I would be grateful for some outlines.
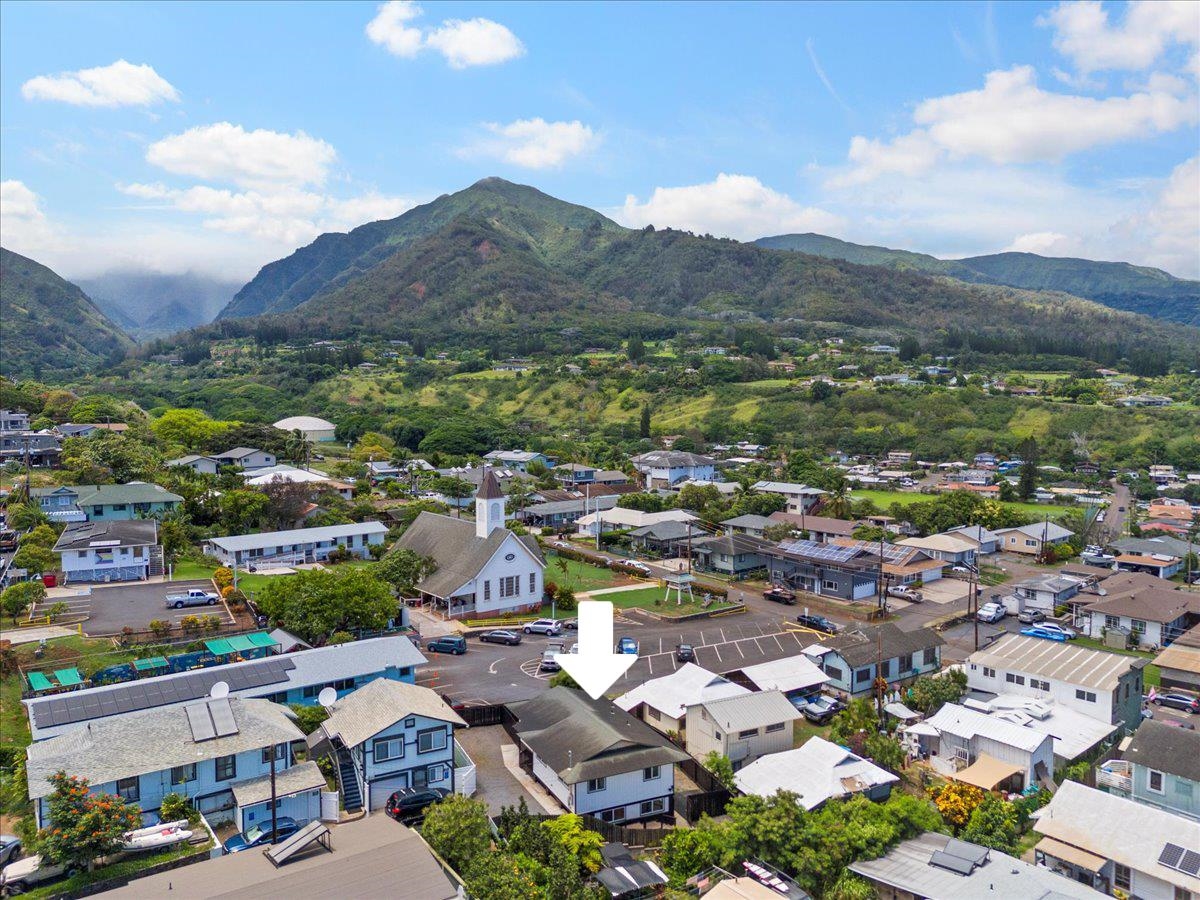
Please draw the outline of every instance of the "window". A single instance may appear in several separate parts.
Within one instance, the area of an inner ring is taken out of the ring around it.
[[[519,576],[504,576],[499,579],[500,593],[500,598],[506,598],[518,596],[520,592]]]
[[[428,782],[428,768],[417,768],[412,771],[412,786],[416,788],[423,788],[427,786]]]
[[[490,580],[484,580],[483,585],[483,597],[484,601],[490,601],[491,597],[491,593]]]
[[[196,780],[197,774],[197,767],[194,763],[188,765],[173,767],[170,773],[170,783],[172,786],[184,784]]]
[[[1093,692],[1076,689],[1075,694],[1076,699],[1083,700],[1087,702],[1096,702],[1096,694]]]
[[[426,772],[427,783],[434,783],[445,780],[449,778],[449,767],[441,764],[438,764],[427,767]]]
[[[607,810],[599,813],[599,818],[603,821],[609,823],[615,822],[621,817],[618,810]]]
[[[647,781],[659,779],[661,770],[660,766],[656,765],[648,767],[643,770],[643,780]]]
[[[416,720],[415,717],[409,717],[404,720],[404,728],[415,728],[416,724]]]
[[[1110,615],[1106,615],[1104,624],[1106,628],[1114,628],[1119,627],[1120,621],[1118,616]]]
[[[1050,691],[1050,686],[1048,681],[1035,679],[1030,679],[1030,686],[1036,689],[1046,691]]]
[[[822,585],[825,590],[832,590],[836,591],[838,588],[838,582],[829,580],[823,580]]]
[[[536,572],[531,572],[529,575],[529,593],[536,596],[537,586]]]
[[[652,707],[646,707],[647,717],[655,721],[660,721],[661,717],[659,711]]]
[[[227,755],[229,756],[218,757],[215,761],[215,780],[220,781],[226,781],[236,777],[236,755]]]
[[[785,723],[775,723],[767,725],[765,729],[765,733],[775,733],[781,731],[785,728]]]
[[[445,729],[439,728],[422,731],[418,733],[418,752],[423,753],[432,752],[445,749],[448,743],[447,738],[447,733]]]
[[[1175,885],[1174,890],[1174,896],[1173,900],[1193,900],[1193,896],[1191,892],[1184,888]]]
[[[276,762],[285,762],[287,754],[287,744],[280,744],[275,747],[275,758]],[[263,748],[261,752],[261,760],[263,765],[269,765],[271,761],[271,757],[270,748]]]
[[[376,739],[373,743],[373,750],[374,760],[378,763],[404,757],[404,742],[401,736]]]
[[[931,647],[923,650],[923,665],[934,665],[937,661],[937,648]]]
[[[1154,770],[1148,770],[1148,777],[1147,788],[1152,792],[1160,794],[1164,793],[1164,773]]]
[[[1025,685],[1025,680],[1024,676],[1009,672],[1006,675],[1006,682],[1021,685]]]
[[[996,671],[994,668],[986,667],[986,665],[983,669],[983,673],[985,677],[992,678],[996,678]]]
[[[127,802],[138,802],[140,798],[139,779],[135,776],[130,778],[118,779],[116,783],[117,794]]]
[[[758,728],[739,731],[738,734],[738,739],[746,739],[754,737],[758,735]]]
[[[126,504],[113,504],[112,508],[114,512],[121,511],[126,511]]]
[[[606,778],[599,778],[597,779],[588,780],[586,789],[588,794],[604,791],[606,787]]]
[[[662,798],[656,798],[656,799],[640,803],[640,815],[645,816],[665,811],[665,800]]]
[[[907,672],[913,669],[913,655],[910,653],[901,656],[899,660],[899,671],[902,673]]]
[[[1127,866],[1115,862],[1113,875],[1114,881],[1114,886],[1127,891],[1131,889],[1131,869]]]
[[[1147,626],[1144,620],[1131,619],[1131,629],[1133,633],[1140,634],[1145,634]]]
[[[839,667],[830,663],[826,663],[823,667],[824,671],[832,680],[840,682],[844,681],[845,677],[845,672]]]
[[[1037,540],[1027,539],[1025,541],[1025,546],[1030,547],[1037,547]]]

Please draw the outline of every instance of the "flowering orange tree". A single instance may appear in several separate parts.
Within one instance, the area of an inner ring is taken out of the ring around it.
[[[89,781],[59,772],[48,779],[55,789],[48,799],[49,825],[38,833],[38,843],[41,854],[51,862],[90,869],[95,860],[117,849],[124,833],[141,826],[139,808],[114,795],[89,793]]]
[[[934,795],[934,802],[946,823],[952,826],[956,833],[964,827],[970,819],[972,813],[984,799],[984,793],[981,789],[963,782],[950,782],[938,790]]]

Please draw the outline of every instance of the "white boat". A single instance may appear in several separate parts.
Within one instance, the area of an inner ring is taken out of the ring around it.
[[[186,820],[180,820],[175,822],[163,823],[134,830],[124,834],[121,846],[122,850],[131,852],[158,849],[188,840],[193,832],[184,828],[188,824]]]
[[[1105,552],[1099,548],[1092,549],[1090,548],[1081,554],[1081,558],[1085,563],[1093,565],[1108,566],[1115,562],[1116,558],[1114,555]]]

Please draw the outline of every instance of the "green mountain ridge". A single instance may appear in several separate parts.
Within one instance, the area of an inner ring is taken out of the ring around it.
[[[1108,359],[1148,347],[1183,353],[1200,342],[1200,332],[1127,314],[1074,297],[932,278],[928,272],[854,263],[670,230],[627,230],[596,212],[499,179],[488,179],[393,219],[323,238],[264,269],[238,295],[215,325],[229,328],[242,316],[265,310],[290,336],[410,338],[419,334],[432,341],[492,347],[509,352],[544,345],[555,330],[574,329],[598,343],[637,333],[654,336],[748,324],[792,334],[815,324],[843,330],[849,327],[887,339],[920,334],[927,344],[940,331],[970,336],[977,346],[1025,346],[1039,352],[1069,352]]]
[[[0,247],[0,374],[16,379],[39,375],[47,371],[80,372],[94,368],[109,359],[120,355],[133,347],[132,339],[100,309],[80,288],[33,260]]]
[[[809,233],[765,237],[753,242],[758,246],[770,249],[792,251],[863,264],[948,276],[972,283],[986,283],[1037,291],[1056,291],[1070,294],[1114,308],[1192,325],[1200,325],[1200,282],[1177,278],[1162,270],[1120,262],[1111,262],[1062,257],[1046,257],[1031,253],[1009,252],[957,259],[941,259],[925,254],[876,246],[854,244],[824,235]]]
[[[77,282],[99,308],[131,335],[140,340],[167,335],[210,322],[225,308],[241,286],[241,282],[223,280],[192,272],[173,274],[136,270],[116,270]]]

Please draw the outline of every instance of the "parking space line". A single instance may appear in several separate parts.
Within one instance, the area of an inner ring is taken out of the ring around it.
[[[718,628],[719,632],[721,635],[722,643],[727,643],[728,641],[723,628]]]
[[[738,651],[739,655],[744,659],[745,655],[740,646],[740,641],[733,644],[734,648]]]
[[[719,646],[715,645],[711,645],[714,650],[715,651],[719,661],[724,662],[719,649]]]
[[[775,641],[782,653],[783,647],[779,640],[777,635],[770,635]]]

